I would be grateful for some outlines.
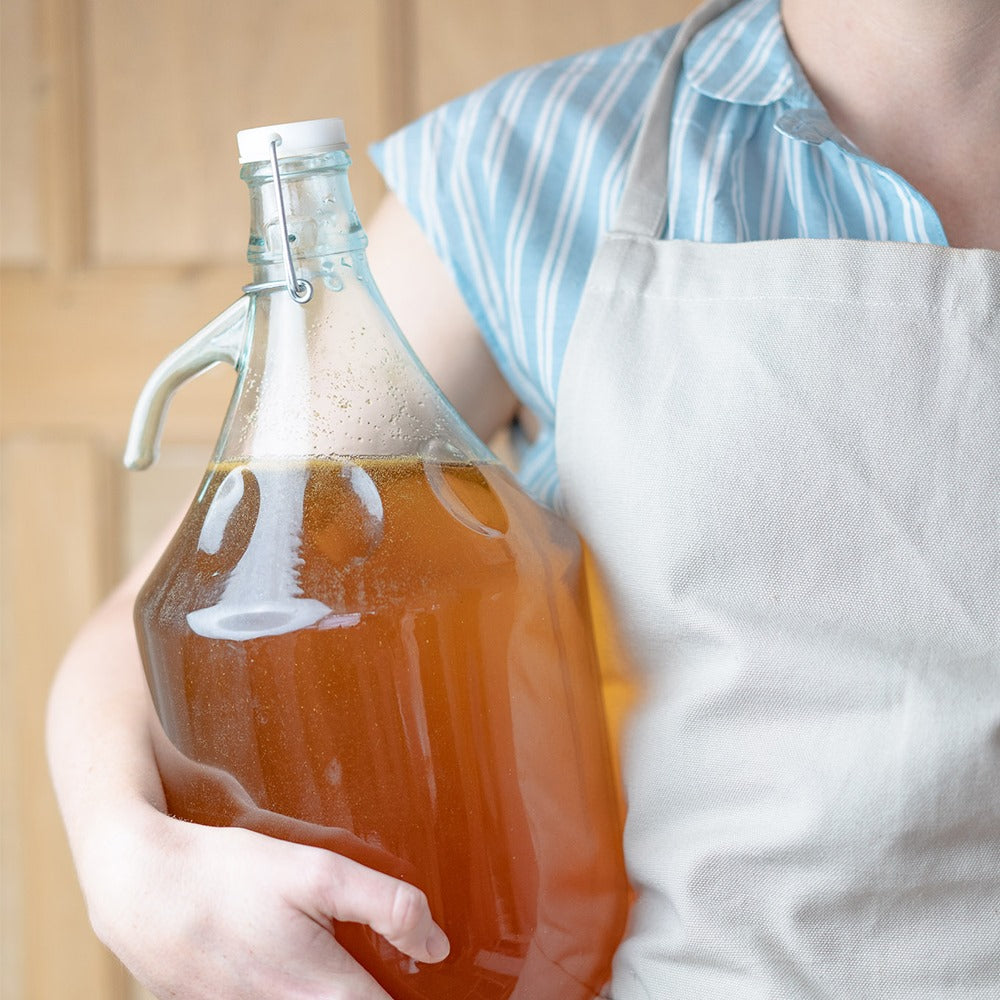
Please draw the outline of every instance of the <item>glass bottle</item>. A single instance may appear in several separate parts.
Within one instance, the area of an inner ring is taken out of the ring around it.
[[[172,814],[200,823],[237,826],[330,849],[421,887],[453,947],[444,963],[417,965],[361,925],[338,925],[337,938],[396,1000],[521,997],[536,1000],[592,1000],[608,977],[611,957],[623,931],[627,900],[617,806],[578,541],[568,526],[529,497],[445,400],[408,347],[372,281],[347,176],[349,157],[340,120],[322,120],[241,132],[242,176],[250,188],[252,281],[242,298],[157,368],[139,399],[125,462],[135,468],[150,464],[169,396],[185,379],[222,359],[235,365],[238,379],[211,464],[186,517],[136,601],[135,618],[145,669],[163,731],[156,755]]]

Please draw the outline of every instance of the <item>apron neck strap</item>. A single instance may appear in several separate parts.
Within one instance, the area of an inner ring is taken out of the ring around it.
[[[669,194],[668,173],[670,133],[676,82],[681,70],[683,54],[694,35],[706,24],[734,5],[739,0],[707,0],[684,21],[678,30],[647,103],[643,121],[629,165],[621,201],[616,216],[614,230],[657,238],[661,238],[666,226]]]

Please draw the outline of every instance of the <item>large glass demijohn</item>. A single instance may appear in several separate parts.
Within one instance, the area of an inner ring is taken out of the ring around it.
[[[252,129],[239,135],[243,177],[250,189],[252,282],[239,300],[161,364],[140,396],[125,461],[135,468],[152,462],[166,404],[180,382],[221,360],[234,364],[238,378],[212,461],[195,500],[137,601],[135,617],[145,668],[164,733],[158,760],[171,813],[201,823],[238,826],[331,849],[420,886],[451,942],[451,955],[441,964],[416,965],[362,925],[335,925],[338,938],[396,1000],[500,999],[591,1000],[605,983],[624,924],[627,900],[618,813],[578,540],[569,526],[529,497],[454,411],[416,360],[379,295],[366,263],[366,242],[348,187],[349,156],[339,119]]]

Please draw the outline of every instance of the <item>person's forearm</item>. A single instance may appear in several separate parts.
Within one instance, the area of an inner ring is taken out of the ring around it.
[[[150,738],[151,704],[132,627],[131,607],[136,583],[134,577],[114,592],[79,633],[64,657],[50,695],[47,724],[47,744],[53,781],[73,851],[82,879],[86,873],[85,855],[125,811],[151,807],[163,809],[164,799]]]

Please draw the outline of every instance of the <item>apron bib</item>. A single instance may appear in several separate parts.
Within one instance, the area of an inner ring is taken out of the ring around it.
[[[565,507],[591,550],[626,647],[640,670],[643,696],[628,725],[622,770],[628,799],[625,850],[638,898],[610,988],[615,1000],[732,1000],[837,998],[891,1000],[997,1000],[1000,986],[1000,253],[859,241],[788,240],[726,245],[663,240],[671,99],[684,45],[701,25],[730,5],[723,0],[703,7],[682,30],[650,103],[615,226],[595,258],[561,373],[557,428],[558,459]]]

